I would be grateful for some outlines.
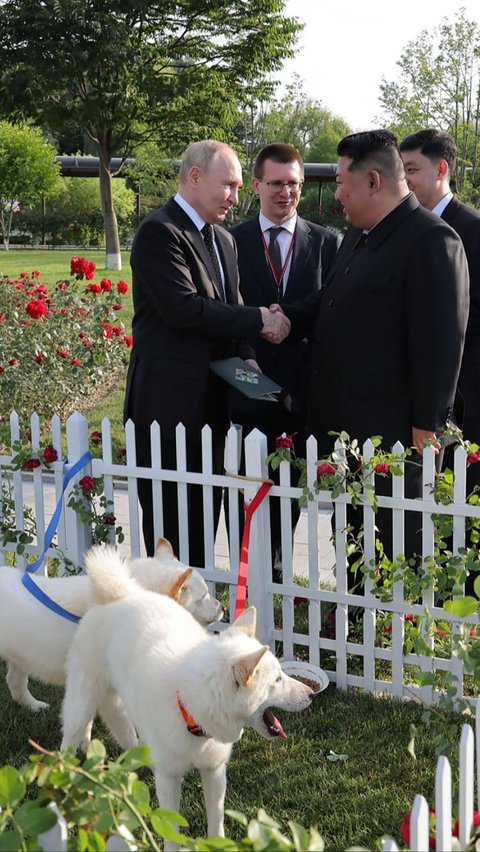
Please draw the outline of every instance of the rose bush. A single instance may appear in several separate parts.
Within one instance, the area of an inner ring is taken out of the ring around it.
[[[124,327],[118,316],[122,307],[121,298],[128,290],[127,282],[121,280],[115,283],[105,277],[98,286],[94,282],[95,264],[85,258],[71,257],[70,277],[47,288],[39,279],[40,273],[36,270],[30,273],[22,272],[18,278],[0,277],[0,425],[14,409],[21,419],[29,418],[33,412],[48,417],[63,410],[67,400],[70,408],[75,401],[88,392],[112,370],[126,363],[132,337],[124,334]]]

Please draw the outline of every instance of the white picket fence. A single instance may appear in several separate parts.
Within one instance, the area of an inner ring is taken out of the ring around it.
[[[463,725],[459,750],[458,791],[458,843],[462,852],[467,848],[473,823],[475,796],[475,779],[477,791],[477,810],[480,810],[478,795],[480,788],[480,715],[477,715],[475,736],[472,727],[468,724]],[[435,800],[432,807],[435,812],[435,849],[444,852],[451,852],[454,840],[452,836],[454,804],[452,793],[452,769],[446,756],[440,756],[437,763],[435,781]],[[412,852],[428,852],[431,833],[429,826],[429,804],[423,795],[416,794],[410,816],[410,840],[409,847]],[[398,852],[399,848],[393,839],[386,837],[382,841],[382,852]]]
[[[285,462],[280,467],[280,485],[272,487],[269,495],[281,497],[283,576],[281,585],[272,582],[269,530],[269,498],[265,499],[254,515],[250,540],[248,600],[257,607],[258,637],[287,660],[302,658],[326,670],[329,677],[341,690],[353,685],[372,693],[386,693],[396,698],[417,696],[430,705],[437,698],[432,686],[418,687],[408,676],[408,666],[419,666],[422,671],[444,670],[456,676],[459,696],[465,695],[463,662],[452,656],[422,656],[404,652],[405,615],[422,616],[426,608],[434,618],[452,622],[452,631],[458,631],[462,620],[436,607],[432,588],[425,589],[421,600],[414,604],[404,601],[402,581],[395,583],[391,602],[379,602],[372,580],[367,579],[363,595],[349,593],[346,543],[346,510],[352,496],[343,493],[332,502],[330,491],[321,491],[307,505],[308,555],[307,586],[298,582],[293,557],[290,504],[301,495],[300,489],[290,486],[290,466]],[[206,426],[203,435],[203,473],[188,472],[186,464],[185,432],[182,426],[177,427],[178,470],[161,470],[158,423],[152,425],[152,468],[137,468],[134,427],[130,421],[125,428],[126,465],[113,460],[110,422],[103,420],[101,458],[94,458],[70,483],[63,498],[65,507],[58,526],[56,545],[75,563],[81,566],[90,542],[89,531],[73,510],[66,508],[73,484],[86,474],[104,478],[104,490],[116,516],[119,499],[128,504],[127,545],[133,558],[142,554],[141,518],[137,496],[137,478],[152,478],[155,512],[156,536],[162,535],[162,479],[178,482],[181,561],[188,563],[187,482],[204,485],[205,554],[207,566],[203,574],[215,593],[215,583],[227,584],[233,613],[239,564],[240,536],[237,518],[240,489],[250,502],[261,482],[268,478],[266,438],[256,430],[245,438],[246,477],[238,477],[240,440],[239,431],[232,427],[228,436],[224,475],[211,474],[211,432]],[[44,532],[54,504],[61,499],[65,459],[74,464],[89,448],[89,422],[78,413],[68,419],[64,434],[58,417],[51,421],[51,442],[60,456],[49,473],[39,466],[28,478],[21,470],[11,471],[12,454],[0,456],[0,487],[10,488],[15,504],[15,524],[18,531],[24,528],[24,505],[31,501],[39,537],[17,560],[21,568],[29,555],[42,552]],[[462,447],[455,452],[455,501],[449,505],[436,504],[431,490],[434,479],[434,452],[429,447],[423,456],[423,499],[415,500],[403,498],[403,477],[393,477],[393,497],[378,497],[379,505],[393,509],[395,551],[402,552],[404,516],[407,511],[421,512],[423,520],[423,557],[433,554],[434,532],[432,513],[454,515],[454,549],[465,544],[465,516],[480,517],[480,508],[465,504],[466,462]],[[332,508],[335,516],[336,587],[321,585],[318,541],[319,508]],[[229,506],[230,522],[228,571],[216,567],[212,493],[212,486],[221,486]],[[375,514],[367,500],[364,506],[364,546],[367,563],[375,559]],[[349,635],[348,608],[357,606],[363,610],[363,638]],[[296,595],[308,599],[308,626],[299,632],[294,602]],[[392,613],[391,643],[379,642],[377,618],[385,613]],[[312,437],[307,444],[308,482],[312,487],[316,477],[317,447]],[[34,414],[31,420],[31,439],[34,450],[40,446],[40,422]],[[325,635],[326,620],[333,607],[335,611],[335,637]],[[18,419],[11,415],[11,443],[20,438]],[[0,556],[4,561],[16,545],[0,543]],[[281,612],[274,611],[274,595],[281,594]],[[367,441],[363,455],[370,457],[375,448]],[[467,622],[478,625],[478,615],[470,616]],[[476,704],[469,678],[469,699]]]

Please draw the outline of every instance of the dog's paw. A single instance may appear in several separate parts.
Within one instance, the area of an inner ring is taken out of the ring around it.
[[[35,713],[39,712],[41,710],[47,709],[51,706],[49,703],[38,700],[31,697],[25,705],[30,710]]]

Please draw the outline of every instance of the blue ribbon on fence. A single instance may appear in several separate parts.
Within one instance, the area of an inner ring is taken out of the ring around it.
[[[63,496],[70,481],[83,467],[91,461],[92,457],[91,453],[87,451],[79,460],[71,465],[66,461],[64,468],[64,474],[61,495],[47,528],[45,534],[43,551],[37,560],[33,563],[27,566],[24,574],[22,580],[23,585],[43,604],[57,614],[76,623],[81,620],[78,616],[66,610],[54,601],[35,584],[30,574],[36,572],[43,562],[45,555],[51,544],[56,531],[61,514],[63,505]]]

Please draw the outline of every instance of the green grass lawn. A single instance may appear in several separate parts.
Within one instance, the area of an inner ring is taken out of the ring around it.
[[[229,766],[226,808],[242,811],[252,818],[261,806],[285,827],[290,819],[306,826],[316,825],[324,838],[327,852],[338,852],[356,844],[374,850],[376,841],[385,833],[400,843],[400,827],[416,793],[423,793],[432,805],[436,763],[431,743],[425,735],[416,739],[417,760],[413,759],[407,749],[411,723],[419,725],[423,708],[414,702],[398,702],[353,691],[341,692],[332,686],[316,697],[310,709],[298,714],[279,713],[288,737],[287,741],[266,741],[247,728],[241,741],[235,745]],[[51,708],[34,715],[12,702],[4,681],[4,666],[0,663],[0,705],[3,709],[0,730],[0,763],[21,765],[32,750],[28,742],[29,737],[49,749],[57,749],[60,741],[59,712],[63,690],[32,682],[34,696],[51,702]],[[206,825],[200,778],[192,772],[184,781],[181,811],[188,820],[193,836],[205,835]],[[104,740],[111,757],[119,753],[100,725],[96,723],[93,734]],[[241,837],[241,828],[226,817],[226,834],[236,840]],[[154,787],[149,771],[144,778]]]

